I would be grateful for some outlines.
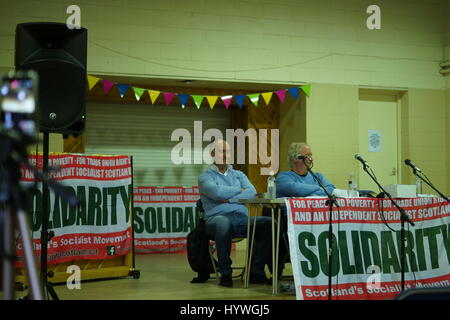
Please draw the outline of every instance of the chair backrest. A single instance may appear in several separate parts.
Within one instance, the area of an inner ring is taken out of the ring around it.
[[[203,205],[201,199],[198,199],[196,203],[196,207],[200,212],[204,213],[204,210]]]

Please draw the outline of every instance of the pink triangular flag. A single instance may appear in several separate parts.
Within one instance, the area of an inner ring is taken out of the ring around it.
[[[102,80],[104,89],[105,94],[106,93],[108,93],[115,84],[113,81],[107,80]]]
[[[175,93],[167,92],[163,92],[164,100],[165,98],[166,105],[170,105],[170,104],[172,100],[175,95]]]
[[[285,98],[286,93],[286,89],[282,89],[284,90],[275,91],[275,93],[279,98],[281,102],[283,102]]]
[[[228,96],[222,96],[221,98],[225,105],[226,109],[228,109],[230,105],[232,98],[232,96],[230,95]]]

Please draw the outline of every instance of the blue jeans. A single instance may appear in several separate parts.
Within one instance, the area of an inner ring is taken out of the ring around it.
[[[230,256],[233,237],[247,237],[247,232],[248,216],[242,212],[234,212],[219,214],[207,218],[206,223],[206,232],[214,238],[217,250],[219,271],[223,275],[231,275],[232,271],[231,267],[232,263]],[[258,216],[256,219],[256,228],[254,250],[251,266],[251,273],[265,276],[264,265],[269,263],[271,255],[271,217]],[[251,226],[253,225],[254,217],[251,217]]]

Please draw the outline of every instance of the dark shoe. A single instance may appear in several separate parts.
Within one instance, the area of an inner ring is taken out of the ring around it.
[[[227,287],[232,287],[233,285],[232,279],[231,275],[221,275],[219,285]]]
[[[268,280],[265,276],[258,274],[250,274],[249,283],[254,284],[265,284],[269,281]]]
[[[206,273],[207,274],[203,274],[199,273],[198,276],[199,277],[194,277],[191,281],[191,283],[205,283],[208,279],[209,281],[210,275]]]

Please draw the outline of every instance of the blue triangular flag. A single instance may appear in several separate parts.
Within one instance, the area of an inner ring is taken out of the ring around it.
[[[234,97],[240,108],[242,108],[242,106],[243,102],[246,97],[246,95],[235,95]]]
[[[177,94],[177,95],[182,106],[185,106],[190,96],[189,94]]]
[[[295,88],[289,88],[288,91],[293,97],[295,99],[299,98],[298,97],[298,90],[299,88],[297,87],[293,87]]]
[[[129,85],[123,84],[119,84],[121,83],[117,84],[120,96],[123,98],[123,97],[128,89],[129,87]]]

